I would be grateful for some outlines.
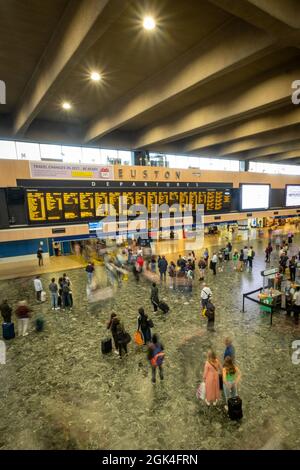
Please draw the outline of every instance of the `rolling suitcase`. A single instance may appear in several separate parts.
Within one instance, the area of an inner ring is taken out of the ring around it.
[[[4,323],[2,324],[3,338],[7,340],[15,338],[15,336],[14,323]]]
[[[111,352],[112,350],[112,340],[111,338],[107,338],[101,341],[101,350],[102,354],[107,354]]]
[[[163,313],[168,313],[169,311],[169,307],[165,302],[161,301],[159,303],[159,309],[163,311]]]
[[[235,397],[228,399],[228,415],[231,420],[238,420],[242,419],[243,415],[242,406],[242,402],[241,398],[237,396],[238,397]]]

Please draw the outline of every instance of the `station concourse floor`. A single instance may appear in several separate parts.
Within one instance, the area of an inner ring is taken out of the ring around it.
[[[74,308],[72,312],[52,311],[48,302],[39,305],[34,301],[33,272],[21,277],[0,281],[1,298],[5,295],[15,307],[18,300],[28,299],[33,311],[29,335],[6,342],[7,348],[6,365],[0,365],[0,449],[168,449],[300,449],[300,366],[292,363],[292,342],[300,338],[300,327],[283,313],[275,313],[271,328],[268,314],[260,312],[257,304],[246,302],[246,313],[241,313],[242,293],[262,286],[260,271],[265,268],[264,255],[266,240],[257,239],[252,241],[256,254],[252,273],[236,273],[230,265],[215,276],[209,273],[206,279],[213,292],[213,301],[216,307],[215,333],[207,333],[206,321],[200,314],[200,285],[197,274],[192,294],[183,294],[169,288],[169,283],[160,287],[160,297],[170,305],[170,312],[166,317],[161,313],[152,313],[150,298],[150,282],[143,277],[137,285],[132,276],[116,288],[114,298],[100,304],[89,304],[86,293],[86,277],[83,268],[66,269],[73,283]],[[227,334],[233,337],[237,361],[242,374],[240,393],[243,403],[244,419],[238,423],[230,421],[224,411],[223,404],[209,407],[196,400],[195,391],[201,379],[207,349],[214,348],[221,359],[224,351],[224,338]],[[145,352],[130,343],[128,356],[121,360],[114,353],[103,357],[100,351],[100,341],[107,336],[106,324],[113,310],[119,314],[132,337],[136,328],[137,310],[142,305],[154,321],[153,331],[158,332],[165,347],[166,357],[164,365],[165,377],[164,382],[151,383],[151,373]],[[33,320],[41,315],[46,319],[45,331],[39,333],[34,331]],[[41,279],[46,290],[51,277],[59,275],[59,269],[41,273]],[[296,234],[294,242],[294,251],[300,244],[300,235]],[[244,242],[235,245],[240,249]]]

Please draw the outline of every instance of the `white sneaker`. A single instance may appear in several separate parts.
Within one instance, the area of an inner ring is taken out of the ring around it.
[[[119,353],[116,349],[114,352],[115,354],[119,354]]]
[[[224,407],[225,411],[228,411],[228,406],[226,404]]]
[[[206,399],[205,400],[205,404],[206,402],[207,406],[210,406],[210,402]]]
[[[213,402],[213,406],[216,406],[217,404],[217,400]]]
[[[26,336],[30,333],[27,332],[22,335],[25,336]]]
[[[55,310],[55,308],[53,306],[51,310]]]

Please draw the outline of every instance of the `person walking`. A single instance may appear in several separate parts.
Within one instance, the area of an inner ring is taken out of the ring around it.
[[[212,258],[210,262],[210,268],[213,272],[214,275],[216,275],[216,268],[218,260],[218,258],[217,253],[214,253]]]
[[[172,261],[171,261],[168,267],[168,273],[170,277],[170,288],[171,288],[175,289],[176,285],[176,266],[174,262]]]
[[[88,282],[88,284],[91,284],[93,279],[93,275],[95,270],[94,265],[95,264],[91,262],[90,261],[86,267],[85,271],[87,272]]]
[[[110,319],[107,325],[107,330],[108,328],[111,332],[113,338],[115,349],[114,353],[119,354],[119,347],[117,335],[117,326],[119,322],[119,318],[118,318],[116,313],[112,311]]]
[[[208,285],[205,283],[203,283],[203,287],[201,291],[200,298],[201,296],[201,304],[203,309],[206,308],[207,304],[211,298],[212,296],[212,292]]]
[[[293,255],[289,262],[290,278],[291,282],[295,282],[296,274],[296,270],[297,264],[295,255],[294,257]]]
[[[37,275],[33,282],[34,282],[34,287],[36,294],[36,298],[38,302],[41,302],[41,294],[43,290],[42,281],[41,283],[40,277],[41,276]]]
[[[165,379],[164,378],[163,369],[162,364],[163,366],[164,356],[165,358],[164,348],[162,344],[159,340],[158,335],[154,334],[152,337],[152,341],[149,343],[148,348],[148,360],[150,361],[152,372],[152,383],[156,383],[156,373],[157,367],[159,370],[159,375],[161,380]]]
[[[232,343],[232,339],[230,337],[226,337],[224,341],[225,345],[224,357],[224,361],[226,357],[230,357],[234,363],[235,359],[235,349]]]
[[[163,280],[166,281],[166,275],[168,264],[168,263],[164,255],[162,255],[162,257],[158,263],[158,267],[160,274],[160,281],[162,282]]]
[[[300,287],[298,286],[295,291],[294,295],[293,296],[293,306],[292,308],[294,312],[295,325],[299,323],[300,303]]]
[[[270,262],[270,257],[273,250],[271,242],[269,242],[268,245],[265,250],[265,256],[266,254],[265,262],[268,263]]]
[[[208,266],[209,254],[209,252],[207,248],[206,247],[203,254],[203,258],[206,264],[206,266]]]
[[[279,262],[280,266],[282,269],[283,274],[285,274],[286,269],[287,267],[288,259],[289,259],[287,255],[286,251],[283,250],[282,254],[281,254]]]
[[[8,299],[4,299],[0,305],[0,311],[3,318],[4,323],[11,323],[12,315],[12,309],[8,303]]]
[[[139,316],[138,314],[137,325],[137,330],[141,332],[144,341],[144,345],[151,341],[151,325],[153,325],[151,320],[149,320],[149,319],[143,308],[142,307],[138,310]]]
[[[27,336],[28,334],[27,329],[28,331],[28,327],[31,309],[27,306],[27,302],[24,300],[19,302],[15,312],[18,319],[18,335],[21,336]]]
[[[156,273],[156,260],[155,256],[152,256],[151,259],[150,265],[151,271],[152,273]]]
[[[222,373],[223,379],[223,389],[226,402],[225,408],[228,412],[228,405],[227,405],[229,398],[233,398],[238,396],[238,391],[237,387],[239,383],[241,376],[239,368],[234,364],[232,358],[227,356],[224,361],[223,369]]]
[[[206,395],[205,402],[209,406],[212,402],[215,406],[220,398],[220,381],[219,377],[222,373],[222,369],[220,361],[218,360],[213,350],[209,350],[207,354],[207,359],[205,363],[203,375],[203,379],[205,383],[205,389]]]
[[[43,250],[41,246],[42,245],[40,245],[37,251],[38,264],[39,266],[43,266]]]
[[[56,310],[59,309],[58,304],[58,286],[56,282],[55,283],[55,278],[52,278],[50,283],[49,286],[50,295],[51,303],[52,310]]]
[[[198,263],[199,273],[200,271],[200,276],[199,280],[201,281],[204,280],[205,272],[205,268],[206,270],[207,265],[204,259],[205,258],[201,258]]]
[[[250,247],[247,254],[248,266],[249,273],[253,272],[252,271],[253,265],[253,261],[255,254],[255,253],[252,246],[250,246]]]
[[[239,259],[239,254],[237,250],[235,249],[232,257],[233,263],[233,268],[236,272],[237,270]]]
[[[247,269],[248,259],[248,246],[244,246],[243,253],[244,271],[245,270]]]
[[[116,335],[120,360],[124,354],[122,354],[123,350],[125,355],[129,354],[128,353],[127,346],[130,340],[130,336],[129,336],[120,320],[116,320]]]
[[[150,299],[154,309],[154,312],[156,312],[158,311],[159,299],[159,295],[158,288],[155,282],[153,282],[152,285],[151,290],[151,294]]]
[[[244,268],[244,251],[242,248],[240,251],[238,264],[237,266],[237,270],[238,272],[242,272]]]
[[[206,306],[207,327],[207,330],[210,331],[215,332],[214,326],[215,318],[215,306],[209,300]]]

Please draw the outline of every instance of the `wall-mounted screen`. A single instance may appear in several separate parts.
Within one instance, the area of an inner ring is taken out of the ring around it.
[[[300,206],[300,185],[287,185],[286,188],[286,199],[285,204],[287,207]]]
[[[253,184],[241,184],[241,210],[255,210],[268,209],[269,207],[270,189],[270,185],[258,184],[257,185]]]

